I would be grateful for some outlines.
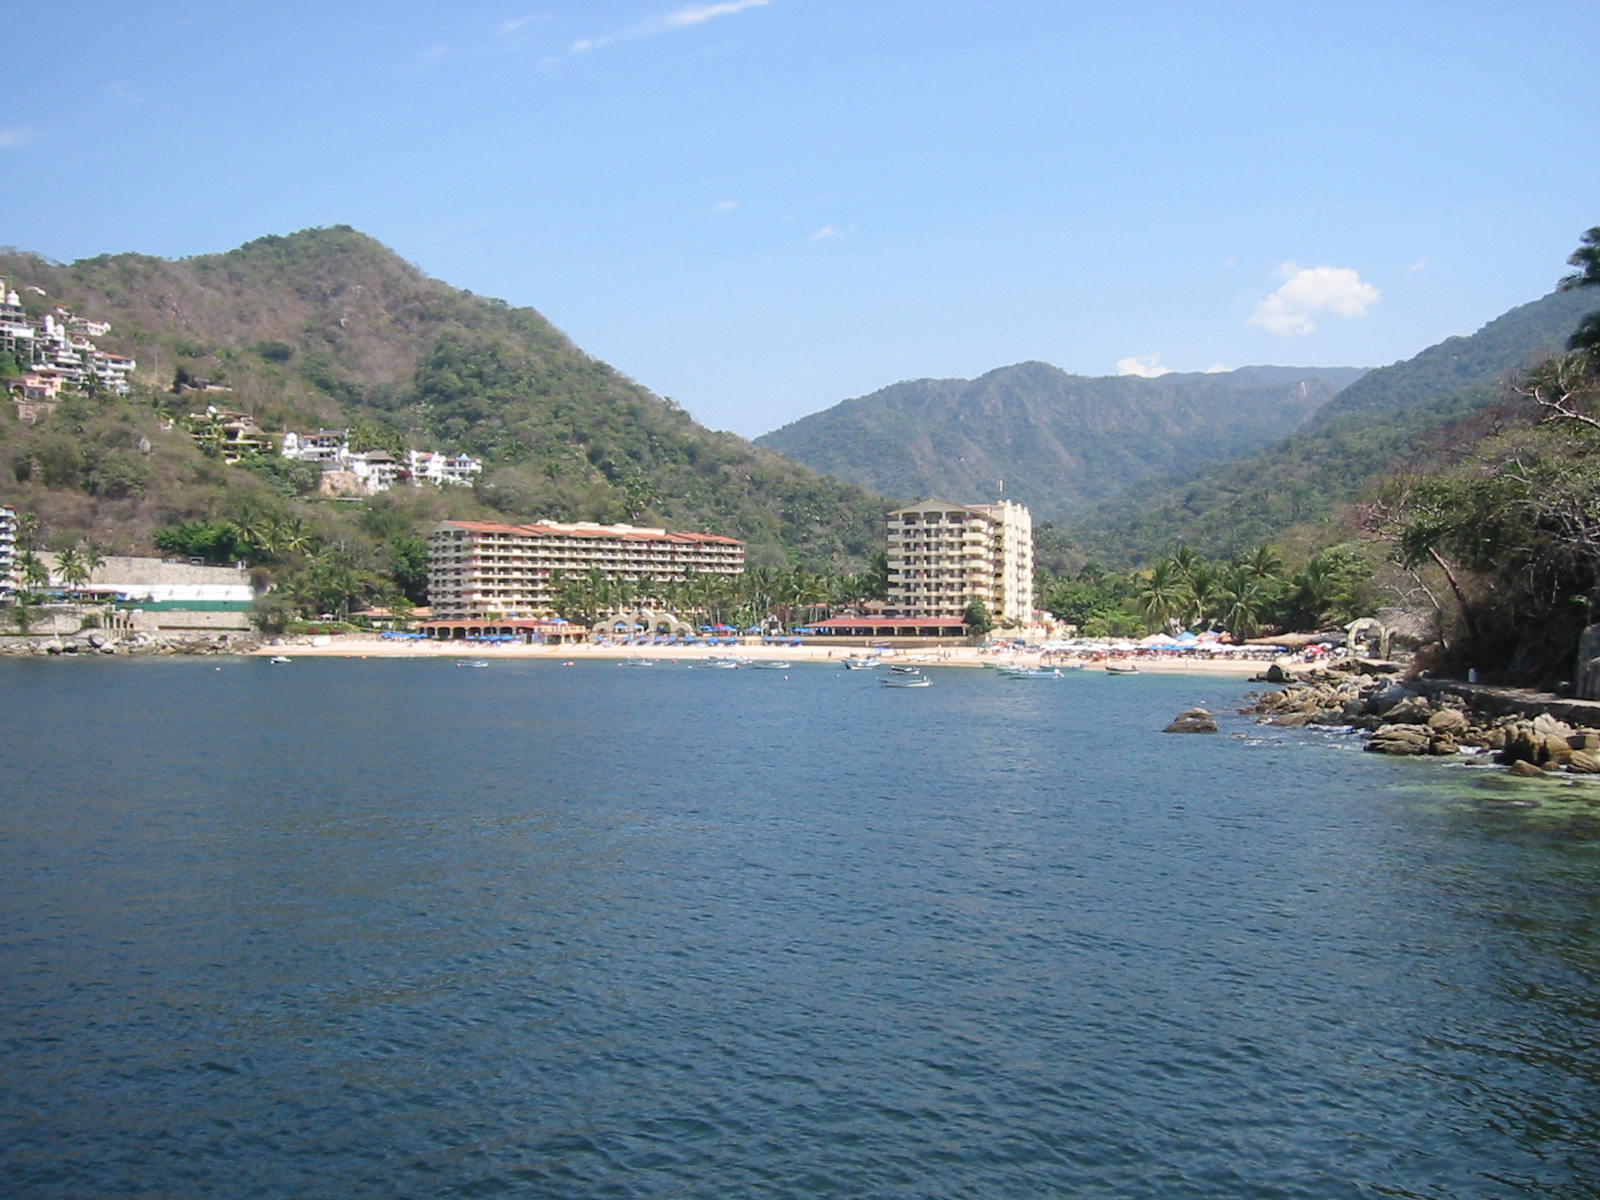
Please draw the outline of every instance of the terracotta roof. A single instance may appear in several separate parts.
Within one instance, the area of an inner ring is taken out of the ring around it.
[[[464,521],[446,521],[442,525],[471,532],[509,534],[525,536],[549,536],[579,538],[600,538],[638,542],[667,542],[687,544],[712,544],[739,546],[744,544],[736,539],[719,535],[674,531],[660,531],[599,526],[570,528],[538,522],[525,525]]]

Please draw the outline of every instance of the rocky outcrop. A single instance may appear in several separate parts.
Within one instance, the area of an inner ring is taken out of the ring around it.
[[[1341,664],[1286,676],[1282,690],[1257,694],[1245,711],[1257,715],[1264,723],[1281,726],[1332,725],[1352,727],[1368,732],[1365,750],[1392,755],[1446,757],[1466,750],[1494,754],[1495,761],[1525,775],[1540,776],[1554,772],[1600,775],[1600,705],[1469,685],[1406,683]]]
[[[34,656],[129,655],[242,654],[260,644],[258,638],[222,635],[186,638],[138,633],[117,637],[99,629],[71,635],[22,635],[0,636],[0,656]]]
[[[1218,725],[1213,715],[1203,708],[1193,708],[1182,713],[1162,731],[1166,733],[1214,733],[1218,731]]]

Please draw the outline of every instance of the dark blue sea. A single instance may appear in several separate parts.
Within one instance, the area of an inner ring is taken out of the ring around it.
[[[1267,730],[1236,714],[1249,684],[1190,676],[1007,681],[988,671],[942,670],[925,690],[892,690],[833,666],[764,671],[505,661],[469,671],[444,661],[111,660],[0,663],[6,717],[0,771],[0,1194],[10,1197],[604,1197],[805,1198],[1591,1197],[1600,1194],[1600,828],[1586,790],[1516,783],[1491,770],[1366,756],[1349,736]],[[1193,703],[1223,714],[1218,736],[1163,736],[1160,728]]]

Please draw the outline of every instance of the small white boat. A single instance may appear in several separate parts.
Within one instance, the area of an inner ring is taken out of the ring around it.
[[[282,655],[277,655],[272,657],[268,660],[270,664],[286,664],[292,661],[291,659]]]
[[[458,659],[455,663],[456,667],[475,668],[486,668],[488,665],[488,660],[479,658],[477,659]]]
[[[891,673],[880,678],[880,685],[897,688],[917,688],[931,686],[931,680],[926,676],[919,673]]]
[[[1107,664],[1104,668],[1107,674],[1114,675],[1130,675],[1140,673],[1137,666],[1129,664]]]
[[[881,659],[876,656],[857,656],[851,655],[842,660],[846,670],[869,670],[878,668],[881,664]]]
[[[704,665],[709,668],[720,669],[736,669],[743,665],[743,660],[732,657],[711,657],[704,660]]]
[[[757,660],[752,664],[753,668],[772,670],[790,670],[792,664],[787,660],[776,659],[778,660]]]
[[[656,660],[648,658],[638,657],[633,657],[624,659],[618,664],[622,666],[641,667],[652,667],[656,665]]]
[[[1002,667],[999,672],[1003,677],[1011,679],[1059,679],[1063,677],[1061,672],[1058,668],[1032,667]]]

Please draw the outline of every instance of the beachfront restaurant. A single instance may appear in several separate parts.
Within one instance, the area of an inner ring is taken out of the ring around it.
[[[923,641],[932,639],[965,641],[969,636],[968,628],[957,618],[922,617],[910,618],[870,617],[837,617],[808,625],[797,632],[810,637],[866,642],[908,639]]]
[[[560,619],[505,618],[464,618],[431,620],[418,623],[418,632],[428,640],[542,644],[554,644],[586,640],[587,630]]]

